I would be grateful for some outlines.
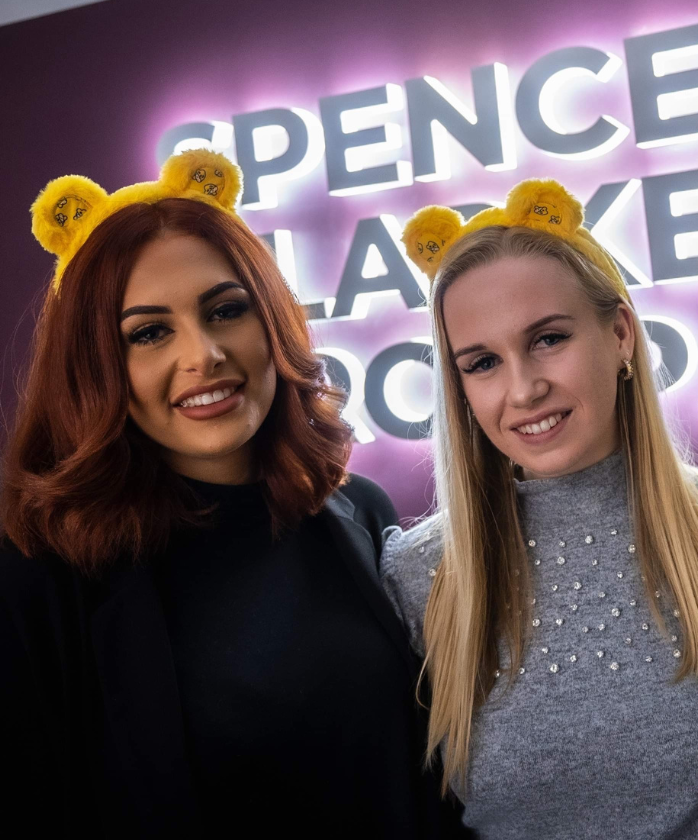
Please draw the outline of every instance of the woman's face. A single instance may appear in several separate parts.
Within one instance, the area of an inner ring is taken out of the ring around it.
[[[125,291],[121,324],[130,388],[129,414],[140,429],[162,448],[163,457],[176,472],[200,480],[216,483],[242,483],[255,479],[253,439],[269,411],[275,394],[276,376],[265,331],[250,296],[224,255],[208,242],[195,236],[167,233],[144,246],[131,273]]]
[[[601,324],[592,306],[586,301],[575,277],[557,260],[547,257],[507,257],[465,272],[446,290],[443,300],[444,321],[452,356],[459,370],[466,398],[482,430],[499,450],[523,468],[525,478],[555,477],[584,469],[611,454],[619,445],[615,406],[619,371],[623,366],[622,359],[632,357],[634,345],[633,321],[628,307],[620,303],[615,323]]]

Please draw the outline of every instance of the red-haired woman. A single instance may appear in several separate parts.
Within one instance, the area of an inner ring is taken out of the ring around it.
[[[3,824],[20,819],[23,836],[33,829],[71,838],[276,837],[295,828],[312,837],[424,838],[452,836],[452,813],[444,811],[431,777],[422,774],[423,729],[412,702],[416,668],[399,624],[381,592],[376,569],[382,529],[396,520],[385,493],[366,479],[346,476],[351,433],[338,416],[339,394],[325,382],[322,364],[311,348],[302,310],[287,288],[268,249],[233,213],[189,189],[151,194],[96,197],[84,191],[41,197],[61,228],[50,242],[62,258],[38,324],[30,369],[5,457],[0,509],[6,539],[0,557],[0,652],[5,701],[0,727],[3,761],[13,780],[3,791]],[[224,158],[193,156],[192,188],[226,165]]]

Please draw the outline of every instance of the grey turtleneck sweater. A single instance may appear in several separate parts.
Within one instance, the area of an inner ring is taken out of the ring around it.
[[[698,837],[698,687],[693,677],[673,684],[683,645],[674,605],[663,592],[656,596],[667,622],[669,637],[663,637],[652,618],[631,531],[623,458],[619,452],[583,471],[556,479],[516,482],[522,526],[531,562],[534,600],[530,643],[513,687],[505,692],[506,678],[498,679],[487,701],[475,716],[467,788],[455,790],[465,805],[464,821],[483,840],[606,840],[686,840]],[[442,554],[438,517],[429,518],[408,532],[394,530],[386,541],[381,563],[385,589],[409,631],[414,649],[423,654],[422,625],[433,576]],[[506,652],[500,647],[500,661],[507,666]]]

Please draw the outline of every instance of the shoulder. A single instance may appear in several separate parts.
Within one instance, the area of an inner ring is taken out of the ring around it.
[[[61,576],[61,567],[59,559],[47,556],[27,557],[20,550],[7,536],[0,540],[0,595],[7,595],[10,590],[26,590],[45,583],[50,580]]]
[[[75,571],[56,555],[46,554],[28,557],[6,539],[0,544],[0,661],[3,671],[14,673],[16,684],[13,689],[21,693],[35,690],[24,680],[42,679],[42,692],[50,694],[56,686],[51,680],[58,674],[67,660],[79,646],[71,647],[71,641],[79,638],[80,610],[80,593],[75,584]]]
[[[351,473],[347,482],[339,488],[338,492],[347,498],[353,505],[353,518],[356,523],[364,528],[370,534],[376,550],[376,557],[380,553],[383,532],[391,526],[396,525],[398,518],[394,506],[385,491],[377,484],[366,477]]]
[[[66,604],[74,598],[74,580],[76,573],[68,564],[55,555],[47,553],[29,557],[25,556],[6,536],[0,543],[0,603],[5,610],[17,617],[21,615],[42,614],[46,617],[46,609],[53,615],[58,604]]]
[[[441,516],[437,514],[423,520],[407,531],[397,527],[389,528],[384,533],[384,542],[381,560],[381,568],[385,570],[389,569],[398,573],[402,570],[409,574],[410,570],[436,568],[441,560],[442,551]]]
[[[339,492],[343,493],[354,505],[358,509],[374,509],[379,511],[396,522],[397,518],[394,507],[389,497],[383,488],[367,477],[353,473],[349,473],[347,482],[339,488]]]

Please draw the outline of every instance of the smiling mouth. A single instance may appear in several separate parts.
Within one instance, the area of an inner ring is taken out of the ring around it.
[[[570,414],[571,410],[569,411],[553,414],[538,423],[524,425],[516,428],[515,431],[524,435],[532,435],[537,436],[549,431],[553,428]]]
[[[176,407],[183,408],[190,408],[214,404],[228,398],[242,386],[238,385],[236,388],[226,388],[197,395],[189,398],[180,403],[176,404]]]

